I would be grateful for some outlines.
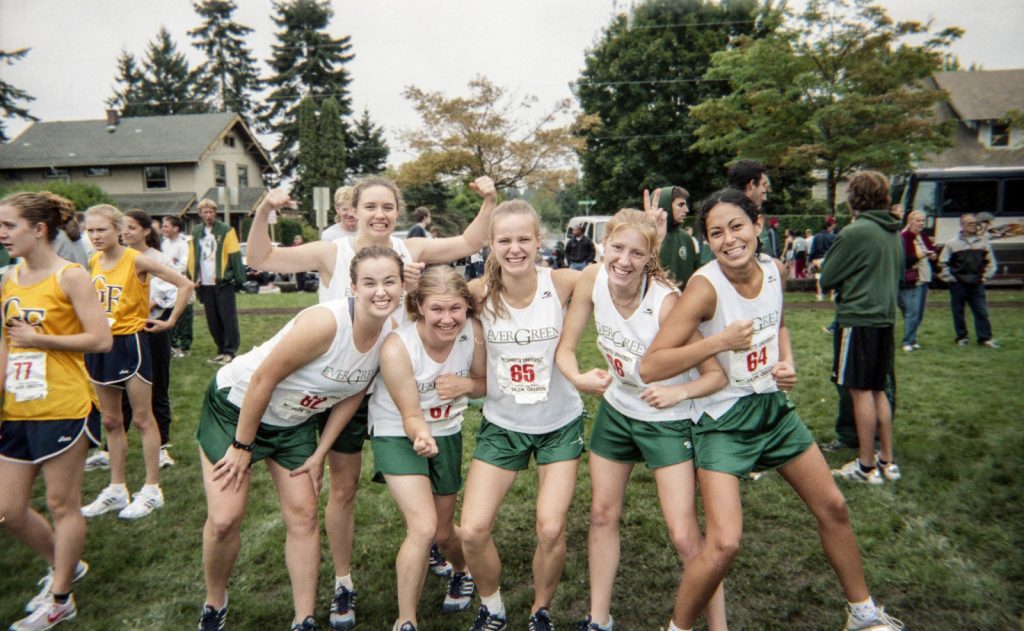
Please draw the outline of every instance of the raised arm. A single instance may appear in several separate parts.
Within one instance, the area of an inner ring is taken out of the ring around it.
[[[254,269],[278,273],[293,273],[309,271],[315,271],[320,274],[322,283],[329,282],[336,258],[336,248],[331,242],[317,241],[292,247],[274,248],[270,239],[268,218],[270,213],[286,207],[292,207],[295,203],[284,189],[274,189],[265,195],[258,206],[253,218],[247,241],[247,264]]]
[[[12,319],[5,323],[5,342],[11,346],[23,348],[36,348],[72,352],[92,352],[99,353],[109,351],[112,345],[112,337],[108,323],[102,307],[98,300],[89,275],[83,268],[76,266],[65,269],[60,278],[60,287],[69,298],[83,329],[81,333],[66,335],[49,335],[41,333],[37,328],[20,319]]]
[[[491,213],[497,204],[497,192],[493,181],[487,176],[480,176],[469,187],[483,197],[483,203],[477,215],[460,236],[436,239],[422,238],[407,239],[406,244],[414,260],[429,263],[448,263],[471,255],[479,251],[487,241]]]
[[[413,444],[414,450],[418,455],[429,458],[437,454],[438,449],[423,415],[411,361],[407,349],[399,336],[393,332],[386,339],[381,350],[381,376],[399,412],[406,435]]]
[[[565,377],[580,391],[598,395],[603,394],[611,384],[612,378],[608,372],[596,367],[581,374],[576,355],[577,348],[583,332],[593,311],[592,295],[599,265],[590,265],[577,278],[572,300],[565,318],[561,335],[555,354],[556,364]]]

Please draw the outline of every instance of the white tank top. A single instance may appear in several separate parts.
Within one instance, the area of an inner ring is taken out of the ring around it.
[[[727,351],[718,354],[717,358],[728,378],[728,386],[705,398],[694,400],[695,418],[706,412],[711,418],[716,418],[728,411],[737,399],[756,393],[774,392],[778,389],[771,372],[779,360],[779,331],[782,318],[783,285],[776,266],[770,258],[759,255],[758,262],[763,272],[762,287],[757,297],[749,300],[741,296],[722,272],[717,261],[713,261],[694,272],[710,281],[717,294],[715,314],[710,320],[700,323],[698,329],[705,338],[720,332],[737,319],[754,320],[754,331],[751,349],[740,352]]]
[[[329,285],[320,284],[318,291],[318,300],[322,303],[326,301],[352,297],[350,271],[351,263],[356,254],[355,243],[355,236],[346,236],[330,242],[336,247],[336,261]],[[412,263],[413,259],[403,239],[391,235],[390,239],[392,248],[406,264]],[[392,315],[401,323],[405,321],[405,310],[401,308]]]
[[[562,306],[548,268],[537,267],[537,290],[530,305],[522,309],[513,308],[502,299],[508,315],[495,319],[488,309],[481,316],[487,350],[487,394],[482,413],[488,421],[506,430],[529,434],[545,434],[561,428],[583,414],[583,404],[579,394],[556,366],[554,358],[563,325],[565,310]]]
[[[597,345],[608,365],[608,370],[613,379],[603,398],[622,414],[637,420],[654,422],[692,419],[692,404],[690,400],[684,400],[671,407],[658,409],[647,404],[639,397],[649,385],[674,385],[688,382],[700,375],[695,370],[664,380],[648,384],[639,377],[639,364],[659,329],[659,315],[665,298],[679,291],[652,280],[639,305],[629,318],[623,318],[612,302],[606,267],[600,266],[592,293],[593,313],[597,330]]]
[[[439,375],[452,374],[463,377],[469,377],[475,345],[472,319],[467,319],[445,361],[438,363],[427,354],[414,321],[406,322],[394,332],[403,342],[410,357],[423,416],[433,436],[447,436],[459,433],[468,399],[465,395],[451,400],[442,400],[436,392],[435,381]],[[369,425],[373,436],[406,436],[403,426],[402,417],[382,378],[377,384],[369,405]]]
[[[288,427],[300,425],[316,413],[329,409],[336,403],[359,392],[370,383],[379,370],[380,348],[384,339],[391,329],[391,319],[385,324],[370,350],[365,353],[357,351],[352,335],[353,331],[348,300],[328,302],[308,308],[303,313],[311,309],[328,310],[336,321],[337,331],[332,343],[325,353],[288,376],[275,387],[261,423],[274,426]],[[294,318],[272,338],[221,368],[216,375],[218,388],[231,387],[228,400],[240,408],[253,373],[295,323]]]

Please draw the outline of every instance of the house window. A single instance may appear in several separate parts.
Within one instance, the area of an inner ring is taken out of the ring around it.
[[[52,167],[45,170],[43,176],[47,179],[69,179],[69,170],[65,168],[54,168]]]
[[[225,146],[230,147],[235,147],[236,143],[235,137],[230,135],[226,136],[225,135],[224,142]]]
[[[1005,124],[993,124],[990,129],[990,147],[1005,147],[1009,146],[1009,138],[1010,134],[1009,125]]]
[[[222,186],[227,186],[226,165],[223,163],[214,162],[214,166],[215,186],[221,187]]]
[[[20,171],[12,170],[6,171],[6,180],[11,181],[22,181],[22,176]]]
[[[238,187],[248,187],[249,183],[248,168],[244,165],[238,165],[237,169],[238,181]]]
[[[85,167],[85,177],[95,177],[110,176],[111,172],[109,168],[103,167]]]
[[[166,166],[146,166],[144,169],[144,186],[146,190],[165,190],[169,188],[169,184],[168,171]]]

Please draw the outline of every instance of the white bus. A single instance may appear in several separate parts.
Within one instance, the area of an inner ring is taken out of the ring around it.
[[[1024,166],[1016,167],[970,167],[939,169],[920,169],[903,179],[900,198],[907,212],[918,210],[926,212],[926,232],[939,248],[959,232],[959,218],[961,214],[987,212],[995,216],[987,232],[998,263],[997,278],[1024,278]]]

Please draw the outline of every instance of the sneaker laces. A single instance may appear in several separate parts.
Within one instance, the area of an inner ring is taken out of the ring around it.
[[[205,605],[199,623],[199,627],[200,631],[222,631],[226,612],[226,607],[220,610],[215,609],[212,605]]]
[[[473,585],[472,580],[466,572],[454,572],[449,581],[448,592],[448,596],[452,598],[458,598],[469,597],[473,595]]]
[[[473,624],[470,631],[484,631],[500,629],[502,624],[500,619],[489,611],[486,606],[481,605],[478,611],[478,615]]]
[[[529,631],[553,631],[553,627],[549,611],[545,608],[540,608],[530,617],[529,624]]]
[[[904,629],[904,623],[900,620],[890,615],[886,614],[883,607],[878,607],[877,611],[878,613],[877,617],[882,622],[898,630]]]
[[[332,600],[330,612],[343,614],[355,607],[355,602],[356,596],[355,591],[341,585],[335,592]]]

